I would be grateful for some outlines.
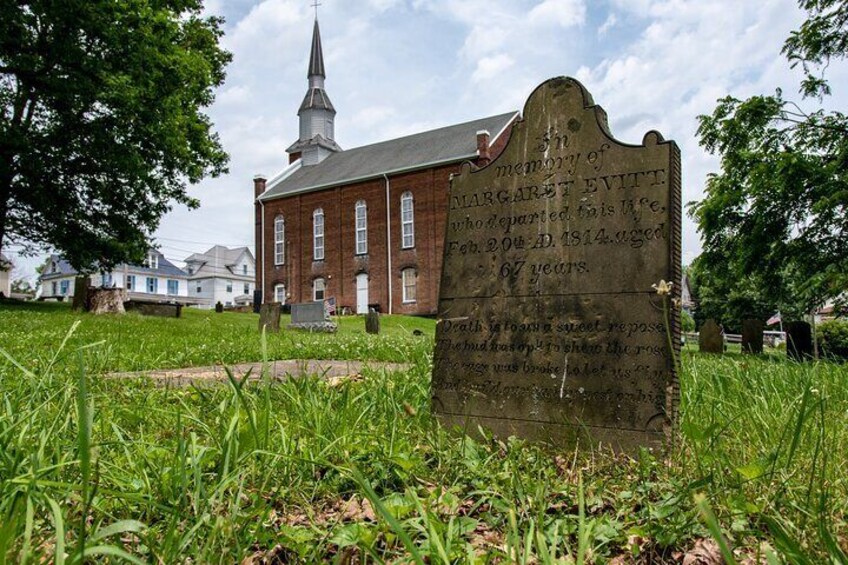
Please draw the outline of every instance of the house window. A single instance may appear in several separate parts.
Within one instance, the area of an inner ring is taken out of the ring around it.
[[[245,265],[242,265],[242,271],[243,275],[247,275],[248,273],[248,267],[245,263]]]
[[[228,282],[226,288],[226,292],[228,293],[232,293],[233,291],[233,286],[232,282]]]
[[[53,281],[51,286],[52,288],[52,296],[56,296],[57,294],[57,282]]]
[[[179,281],[175,280],[167,280],[167,295],[179,295]]]
[[[154,270],[158,269],[158,254],[154,252],[149,252],[147,259],[147,267]]]
[[[355,235],[356,255],[367,254],[367,208],[364,200],[358,200],[355,205]]]
[[[194,268],[192,265],[188,265],[187,268],[187,272],[189,275],[193,275],[194,273]]]
[[[243,294],[247,295],[248,294],[250,293],[250,287],[249,283],[245,283],[244,285],[244,289]]]
[[[274,240],[275,244],[274,251],[274,259],[275,265],[282,265],[285,261],[285,222],[283,216],[280,215],[275,218],[274,227]]]
[[[313,230],[314,240],[313,244],[314,252],[314,260],[319,261],[324,259],[324,214],[322,208],[317,208],[313,214]]]
[[[129,291],[135,291],[136,277],[135,275],[127,275],[126,278],[126,289]]]
[[[325,280],[322,278],[318,278],[313,281],[313,301],[323,301],[325,297]]]
[[[274,288],[274,292],[275,302],[283,304],[286,302],[286,292],[284,284],[277,284]]]
[[[404,303],[416,302],[416,281],[417,275],[415,269],[411,268],[407,268],[402,271],[402,278],[403,300]]]
[[[103,273],[101,276],[101,286],[105,288],[107,287],[111,287],[113,284],[113,277],[111,273]]]
[[[60,291],[61,295],[68,295],[69,291],[69,281],[65,280],[61,281],[60,282]]]
[[[198,294],[202,293],[202,287],[199,283],[196,287],[196,291]]]
[[[153,277],[146,277],[146,288],[148,293],[152,294],[156,294],[158,291],[158,279]]]
[[[414,247],[414,224],[413,197],[412,193],[407,191],[402,194],[401,199],[401,217],[402,239],[402,248],[406,249]]]

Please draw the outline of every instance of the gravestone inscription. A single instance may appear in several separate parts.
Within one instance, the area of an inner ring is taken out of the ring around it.
[[[443,423],[474,431],[480,425],[503,437],[511,435],[568,446],[584,437],[623,450],[661,446],[675,420],[678,389],[672,350],[680,350],[679,312],[670,305],[680,288],[680,157],[678,147],[655,132],[646,133],[641,145],[626,145],[612,138],[604,112],[577,80],[561,77],[544,82],[530,97],[504,151],[486,167],[474,171],[468,163],[451,180],[432,385],[432,409]],[[652,287],[662,280],[675,282],[670,293],[660,294]]]
[[[710,318],[703,324],[699,330],[699,351],[707,353],[724,353],[724,336],[721,327],[716,323],[714,319]]]
[[[743,319],[742,330],[741,347],[743,353],[756,354],[763,354],[764,330],[764,321],[756,319]]]

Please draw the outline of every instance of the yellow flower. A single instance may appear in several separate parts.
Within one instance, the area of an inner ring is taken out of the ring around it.
[[[658,295],[666,295],[670,294],[673,284],[672,282],[667,282],[664,280],[660,280],[659,283],[652,285],[652,288],[655,289]]]

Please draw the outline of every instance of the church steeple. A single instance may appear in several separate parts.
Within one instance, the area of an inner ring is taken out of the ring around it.
[[[286,150],[293,160],[299,156],[305,165],[314,165],[319,163],[333,152],[342,151],[334,140],[334,119],[336,112],[323,86],[326,76],[319,25],[316,14],[314,25],[308,72],[308,90],[298,112],[300,123],[299,140]]]

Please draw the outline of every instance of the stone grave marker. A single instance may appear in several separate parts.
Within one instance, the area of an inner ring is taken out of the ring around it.
[[[266,333],[277,333],[280,329],[280,324],[281,308],[279,303],[266,303],[261,305],[259,315],[259,328],[260,332],[265,329]]]
[[[379,313],[373,310],[372,310],[365,316],[365,325],[366,333],[371,334],[380,334],[380,322]]]
[[[291,305],[291,322],[288,328],[295,329],[306,330],[312,332],[321,332],[334,333],[337,329],[337,325],[328,318],[323,301],[318,301]]]
[[[724,353],[724,339],[723,332],[720,326],[716,323],[714,319],[710,318],[703,324],[699,330],[699,351],[709,353]]]
[[[809,323],[801,321],[789,322],[786,330],[787,338],[787,354],[789,358],[798,361],[802,361],[811,359],[814,353],[811,327]]]
[[[762,354],[764,341],[764,321],[756,319],[745,319],[742,325],[742,340],[741,345],[743,353],[756,354]]]
[[[649,131],[638,146],[617,142],[609,132],[606,115],[579,81],[563,77],[546,81],[532,93],[502,155],[478,171],[466,163],[451,180],[432,386],[432,409],[444,424],[474,431],[481,425],[503,438],[511,435],[568,446],[583,438],[622,450],[661,446],[676,419],[678,385],[671,347],[680,352],[679,311],[668,304],[680,291],[680,155],[676,145]],[[662,280],[674,282],[670,294],[660,295],[652,286]],[[669,305],[670,327],[666,327],[664,303]]]
[[[223,313],[224,311],[224,306],[222,302],[218,301],[215,305],[215,312],[218,313]]]

